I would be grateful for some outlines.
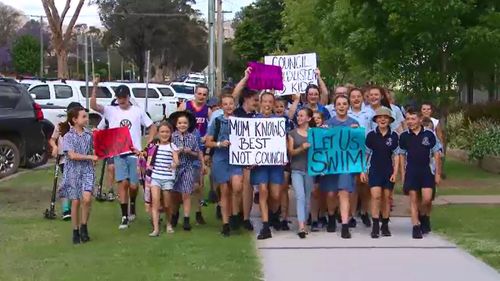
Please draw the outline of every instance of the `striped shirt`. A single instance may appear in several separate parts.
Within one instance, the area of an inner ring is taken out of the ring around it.
[[[171,144],[162,145],[158,145],[157,151],[152,174],[152,178],[162,180],[175,180],[175,171],[171,167],[174,161],[173,155],[175,151],[179,151],[176,145],[171,143]]]

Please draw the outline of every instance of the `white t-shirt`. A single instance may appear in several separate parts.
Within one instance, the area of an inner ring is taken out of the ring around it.
[[[63,148],[63,136],[61,136],[59,128],[59,125],[55,126],[53,133],[51,137],[53,139],[57,142],[58,152],[59,157],[60,155],[60,164],[64,164],[65,162],[65,160]]]
[[[173,163],[173,152],[178,150],[177,146],[171,142],[170,144],[158,145],[158,149],[156,153],[156,157],[154,163],[152,175],[151,177],[154,179],[165,180],[175,180],[175,171],[171,167]]]
[[[430,118],[433,124],[433,131],[436,132],[439,122],[439,119],[437,119],[432,117]]]
[[[119,106],[104,106],[104,118],[108,120],[109,124],[109,128],[127,127],[130,131],[131,138],[134,146],[137,150],[142,150],[141,137],[141,125],[146,127],[150,127],[153,123],[152,121],[142,109],[136,106],[131,106],[126,110],[121,109]]]

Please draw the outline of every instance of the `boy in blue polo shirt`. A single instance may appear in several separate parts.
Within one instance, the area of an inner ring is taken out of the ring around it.
[[[399,143],[400,149],[403,181],[404,183],[403,187],[405,194],[409,194],[410,198],[411,218],[413,226],[413,233],[412,235],[414,239],[421,239],[423,235],[431,232],[430,215],[436,185],[440,183],[441,178],[440,151],[440,147],[436,137],[432,131],[425,129],[422,125],[422,116],[420,112],[413,109],[409,109],[406,116],[406,121],[409,129],[401,134]],[[433,156],[435,165],[432,165],[431,160]]]
[[[390,109],[382,106],[377,109],[372,120],[378,124],[376,128],[368,133],[366,140],[369,167],[368,179],[365,174],[361,174],[362,181],[369,183],[371,198],[372,228],[371,237],[375,239],[380,237],[380,231],[382,231],[382,236],[392,236],[389,229],[390,205],[390,198],[397,176],[399,168],[398,146],[399,138],[396,132],[391,130],[390,125],[395,120],[392,116]],[[382,227],[380,230],[380,212],[382,212]]]

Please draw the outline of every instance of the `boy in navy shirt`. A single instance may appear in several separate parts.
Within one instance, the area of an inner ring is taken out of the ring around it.
[[[369,157],[369,175],[367,179],[366,174],[361,174],[362,182],[369,182],[371,197],[372,229],[371,238],[379,238],[381,230],[383,236],[392,236],[389,229],[390,205],[390,200],[391,196],[397,176],[399,167],[398,146],[399,138],[396,132],[391,131],[390,124],[395,120],[392,116],[390,109],[382,106],[376,110],[373,121],[377,123],[377,127],[368,133],[366,140],[367,153]],[[380,212],[382,212],[382,227],[380,230]]]
[[[405,194],[409,194],[410,198],[411,218],[413,226],[413,239],[420,239],[426,234],[431,231],[430,214],[436,185],[439,184],[441,179],[440,150],[439,144],[435,135],[432,131],[425,129],[422,125],[422,116],[420,112],[413,109],[409,109],[406,115],[406,121],[409,129],[401,134],[399,143],[400,149],[403,181],[404,183],[403,187]],[[430,160],[433,156],[434,163]]]

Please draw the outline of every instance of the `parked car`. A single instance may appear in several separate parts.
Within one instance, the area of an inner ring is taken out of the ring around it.
[[[18,170],[19,166],[25,166],[30,168],[45,164],[48,158],[47,143],[48,138],[52,133],[54,126],[44,119],[43,113],[39,104],[35,103],[33,99],[27,91],[25,87],[16,82],[8,81],[0,78],[0,179],[14,173]]]
[[[152,83],[148,85],[148,105],[147,112],[153,121],[161,121],[166,116],[168,116],[177,109],[176,100],[172,98],[163,98],[163,96],[155,85],[157,84]],[[146,99],[146,83],[133,83],[111,82],[102,82],[101,85],[109,87],[114,91],[119,85],[124,85],[128,87],[131,93],[131,99],[135,101],[141,108],[145,109]]]
[[[40,104],[49,121],[55,125],[65,119],[66,114],[65,109],[72,102],[78,102],[85,106],[87,100],[86,83],[82,81],[69,81],[59,80],[57,81],[53,81],[39,82],[35,83],[29,87],[28,91],[32,95],[36,102]],[[114,96],[113,90],[109,87],[103,85],[99,85],[97,93],[97,98],[101,104],[110,104]],[[102,117],[99,113],[92,110],[89,111],[89,117],[91,125],[96,126],[100,121]],[[90,97],[93,85],[90,81],[89,86],[89,97]],[[59,108],[59,113],[54,111]],[[52,109],[49,113],[48,109]]]
[[[195,95],[191,94],[185,94],[176,92],[174,88],[172,86],[163,84],[152,84],[155,88],[159,90],[162,95],[164,99],[170,98],[174,99],[177,104],[184,101],[193,99]]]
[[[205,84],[207,83],[207,79],[204,73],[190,73],[186,78],[184,81],[184,83],[195,84],[193,85]]]
[[[195,84],[186,83],[182,82],[173,82],[169,85],[175,90],[176,94],[179,99],[189,100],[194,99],[194,94],[196,86]]]

